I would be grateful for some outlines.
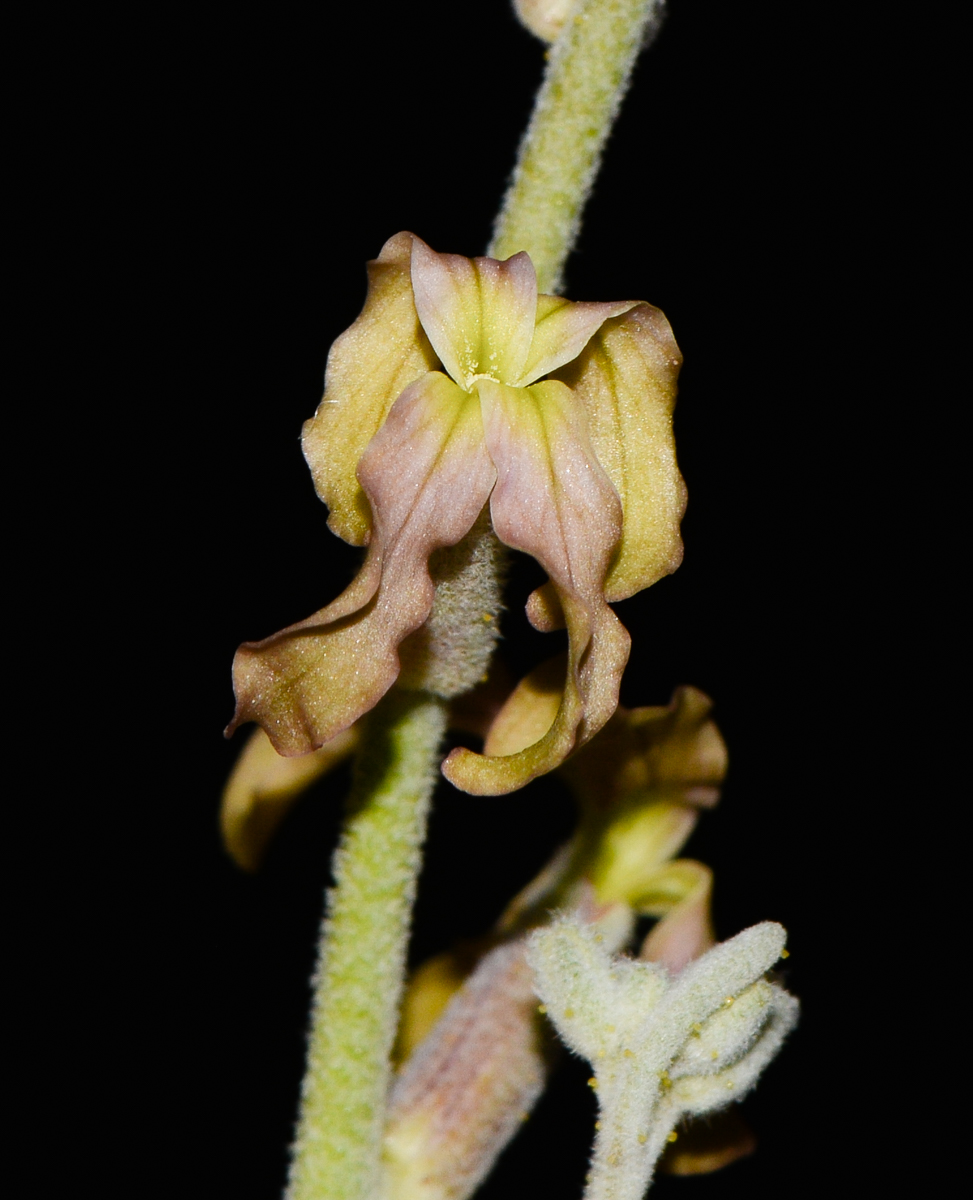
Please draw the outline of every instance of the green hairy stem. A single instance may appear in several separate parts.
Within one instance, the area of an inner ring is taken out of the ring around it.
[[[396,1031],[410,922],[439,749],[446,722],[445,703],[427,694],[392,691],[370,715],[350,802],[350,812],[334,862],[334,888],[329,894],[315,983],[307,1065],[287,1196],[288,1200],[362,1200],[376,1188],[390,1071],[390,1055]]]
[[[662,0],[579,0],[550,52],[546,74],[519,152],[514,174],[495,227],[489,255],[501,259],[527,249],[536,268],[539,290],[549,293],[560,292],[564,265],[579,232],[582,212],[599,167],[602,151],[629,84],[635,60],[661,15]]]

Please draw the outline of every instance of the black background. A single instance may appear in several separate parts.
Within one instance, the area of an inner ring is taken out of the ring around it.
[[[347,775],[326,779],[287,820],[260,875],[244,878],[224,856],[217,834],[218,793],[239,747],[220,736],[232,708],[228,666],[239,641],[264,636],[323,605],[349,580],[358,556],[330,535],[299,450],[300,423],[315,411],[329,343],[355,318],[364,297],[364,264],[393,232],[409,228],[441,251],[482,253],[543,65],[543,51],[499,0],[460,4],[286,6],[260,11],[168,10],[46,24],[47,73],[24,102],[50,133],[33,199],[58,249],[29,294],[49,342],[35,374],[61,490],[37,568],[52,575],[48,644],[68,670],[66,733],[42,737],[42,830],[25,852],[42,921],[43,1011],[69,1089],[70,1173],[108,1192],[255,1199],[280,1191],[299,1080],[315,937]],[[705,816],[687,851],[714,866],[719,935],[771,917],[791,930],[787,981],[805,1005],[800,1029],[744,1108],[761,1148],[723,1174],[655,1184],[661,1197],[845,1193],[903,1171],[891,1043],[909,1045],[898,955],[919,948],[939,884],[926,869],[926,781],[937,760],[922,719],[929,649],[915,624],[931,553],[920,505],[936,506],[936,451],[911,403],[911,362],[931,350],[920,303],[900,283],[924,245],[903,219],[918,121],[899,84],[916,55],[883,24],[763,1],[743,6],[675,0],[663,33],[639,66],[568,270],[567,295],[579,299],[645,298],[666,311],[686,358],[675,429],[690,498],[680,572],[617,608],[635,641],[622,695],[627,705],[663,703],[680,682],[706,690],[730,747],[731,771],[720,808]],[[521,795],[493,800],[439,792],[417,912],[413,961],[483,930],[571,828],[571,807],[555,782],[543,780]],[[593,1120],[583,1064],[569,1063],[482,1193],[488,1197],[579,1197]],[[516,569],[502,652],[516,675],[552,651],[521,615],[533,568]]]

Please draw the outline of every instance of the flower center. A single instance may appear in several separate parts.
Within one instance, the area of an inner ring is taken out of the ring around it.
[[[500,382],[494,375],[484,372],[468,375],[466,382],[466,390],[470,392],[478,381],[484,379],[488,379],[494,382]]]

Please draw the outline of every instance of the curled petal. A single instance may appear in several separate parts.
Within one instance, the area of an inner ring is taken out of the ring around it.
[[[428,617],[435,596],[427,559],[436,548],[457,543],[472,526],[489,495],[497,474],[485,450],[479,406],[442,374],[434,371],[407,389],[397,401],[359,463],[359,477],[374,512],[375,530],[362,570],[344,594],[319,613],[261,642],[242,645],[233,664],[238,707],[228,732],[249,720],[261,722],[280,754],[306,754],[338,734],[377,702],[395,680],[399,669],[397,646]]]
[[[407,386],[438,366],[436,356],[420,324],[413,297],[410,273],[412,234],[401,233],[387,241],[377,259],[368,264],[369,289],[363,311],[350,328],[335,341],[328,356],[324,397],[314,417],[304,424],[302,444],[318,495],[330,509],[328,523],[333,532],[353,545],[367,544],[371,531],[371,514],[355,470],[368,444],[379,429],[397,398]]]
[[[628,710],[620,709],[597,741],[572,758],[561,773],[587,809],[608,814],[622,806],[664,799],[699,809],[715,806],[727,768],[727,747],[711,715],[712,701],[698,689],[685,686],[676,689],[668,706],[654,706]]]
[[[413,236],[412,279],[416,307],[424,329],[448,373],[463,387],[470,387],[477,376],[487,375],[507,383],[516,383],[523,371],[533,339],[537,298],[536,277],[530,258],[524,251],[503,262],[482,256],[474,259],[448,254],[437,254],[419,238]]]
[[[552,372],[577,358],[592,337],[608,319],[622,314],[637,306],[637,301],[607,302],[573,302],[560,297],[541,294],[537,299],[536,324],[528,358],[521,378],[515,381],[520,386],[525,386]]]
[[[569,633],[569,653],[563,693],[553,724],[540,739],[513,754],[496,758],[477,755],[465,749],[454,750],[444,764],[443,771],[458,788],[478,794],[499,794],[517,789],[536,776],[550,770],[603,726],[617,706],[618,687],[630,648],[630,637],[603,599],[604,577],[619,535],[621,513],[617,496],[591,449],[584,413],[567,387],[553,380],[518,390],[482,379],[477,386],[482,404],[487,445],[499,476],[490,502],[494,528],[503,543],[535,556],[556,588]]]
[[[624,517],[621,541],[606,582],[606,598],[612,602],[633,595],[676,569],[683,558],[679,526],[686,504],[686,489],[676,463],[672,424],[677,375],[682,359],[665,316],[650,305],[640,304],[628,312],[605,322],[577,359],[560,370],[557,376],[570,386],[587,409],[592,446],[620,498]]]
[[[220,825],[225,847],[238,866],[250,872],[257,869],[270,839],[283,818],[303,792],[321,776],[339,764],[355,749],[358,741],[358,726],[346,730],[311,754],[298,757],[282,757],[276,751],[261,727],[253,731],[237,761],[224,789],[220,813]]]
[[[556,719],[562,696],[567,659],[563,653],[542,664],[527,675],[510,694],[496,716],[485,739],[484,752],[490,756],[504,756],[514,754],[536,742],[546,734]]]

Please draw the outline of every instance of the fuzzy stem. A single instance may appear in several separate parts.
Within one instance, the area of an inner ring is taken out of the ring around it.
[[[526,249],[532,258],[541,292],[556,293],[561,289],[564,264],[578,234],[583,209],[599,167],[602,150],[627,89],[636,57],[660,23],[663,0],[579,0],[549,54],[548,66],[493,235],[488,254],[501,259]]]
[[[351,799],[349,816],[334,862],[334,888],[329,892],[315,979],[307,1064],[286,1200],[367,1200],[376,1187],[390,1070],[390,1054],[396,1030],[411,917],[431,794],[436,781],[436,760],[446,721],[445,703],[426,694],[392,691],[370,715]]]

